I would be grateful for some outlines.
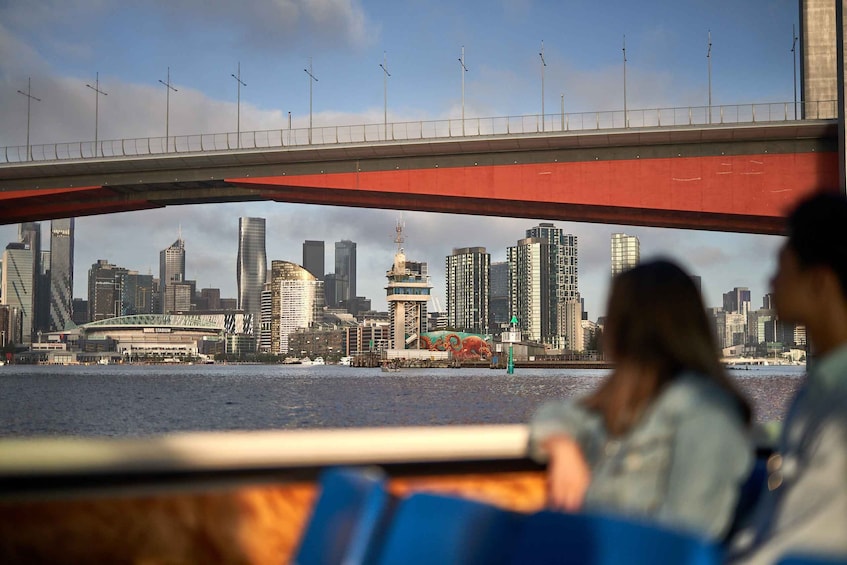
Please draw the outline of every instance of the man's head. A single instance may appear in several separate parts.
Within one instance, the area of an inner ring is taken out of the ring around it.
[[[832,301],[839,300],[847,307],[847,245],[844,240],[847,235],[847,197],[833,193],[818,193],[802,201],[788,217],[788,238],[780,253],[778,270],[772,281],[778,315],[786,321],[806,323],[807,317],[815,314],[816,307],[827,307],[821,299],[831,302],[828,306],[836,306]]]

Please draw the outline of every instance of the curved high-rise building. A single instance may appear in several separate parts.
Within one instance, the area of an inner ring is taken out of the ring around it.
[[[245,328],[245,332],[250,333],[252,329],[258,334],[261,309],[261,299],[263,286],[267,280],[266,229],[266,222],[265,218],[241,217],[239,221],[239,241],[236,272],[238,293],[238,306],[246,314],[251,315],[252,324],[249,328]]]

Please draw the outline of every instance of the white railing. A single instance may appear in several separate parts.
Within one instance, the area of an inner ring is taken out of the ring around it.
[[[625,116],[623,110],[507,117],[454,119],[378,124],[325,126],[309,128],[268,130],[129,139],[72,142],[0,148],[0,165],[21,163],[77,160],[245,150],[277,149],[348,144],[368,144],[492,136],[560,133],[684,126],[714,126],[729,124],[788,122],[803,119],[835,119],[837,115],[837,101],[792,102],[627,110]]]

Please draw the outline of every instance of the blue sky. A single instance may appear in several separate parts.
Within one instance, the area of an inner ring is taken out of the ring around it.
[[[546,113],[559,113],[563,94],[566,113],[623,108],[622,38],[626,35],[628,108],[706,105],[708,98],[707,33],[711,31],[712,104],[793,101],[792,24],[798,24],[797,0],[559,1],[508,0],[488,1],[247,0],[215,3],[198,0],[149,0],[145,3],[102,0],[5,0],[0,9],[0,146],[26,144],[26,99],[19,94],[31,76],[33,96],[30,136],[33,144],[94,139],[94,92],[87,87],[99,72],[100,88],[109,95],[99,98],[99,139],[116,139],[164,135],[166,88],[160,84],[170,67],[171,84],[169,127],[171,135],[236,131],[237,83],[231,76],[241,64],[241,131],[285,128],[290,111],[294,127],[305,127],[309,119],[309,60],[318,81],[312,85],[313,123],[319,125],[382,123],[385,107],[382,61],[387,56],[389,121],[441,119],[462,114],[460,52],[465,49],[465,115],[471,117],[539,114],[542,100],[539,49],[544,41]],[[359,290],[384,309],[384,272],[392,262],[394,225],[400,212],[297,205],[245,203],[186,207],[85,218],[77,220],[75,296],[85,296],[88,267],[98,259],[157,275],[158,253],[175,239],[180,228],[187,246],[187,276],[234,297],[238,216],[267,217],[269,259],[300,261],[303,240],[326,239],[330,266],[332,242],[347,238],[359,242]],[[750,286],[757,306],[765,290],[780,238],[775,237],[556,222],[558,226],[580,236],[580,287],[592,319],[603,312],[608,281],[610,233],[622,231],[640,236],[643,257],[668,254],[702,277],[707,305],[720,305],[720,295],[735,286]],[[453,247],[486,246],[494,260],[505,260],[505,247],[516,242],[534,221],[405,212],[408,257],[429,262],[436,294],[444,297],[443,261]],[[0,226],[0,243],[15,240],[17,226]]]

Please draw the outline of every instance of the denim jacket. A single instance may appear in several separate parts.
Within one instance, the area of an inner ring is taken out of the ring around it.
[[[718,539],[724,536],[731,523],[741,486],[752,468],[753,449],[739,408],[734,398],[723,389],[696,374],[686,373],[678,377],[660,393],[634,427],[622,436],[609,437],[601,416],[573,400],[547,403],[538,410],[530,423],[529,455],[539,462],[546,462],[547,455],[541,446],[552,435],[567,434],[579,443],[593,475],[584,502],[584,511],[612,512],[651,519],[672,527],[684,529]]]
[[[847,558],[847,344],[830,353],[812,366],[804,386],[797,394],[786,416],[777,450],[767,462],[767,489],[759,499],[756,516],[751,528],[740,533],[733,541],[734,563],[757,564],[774,563],[788,553],[822,554],[831,557]]]

